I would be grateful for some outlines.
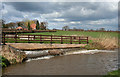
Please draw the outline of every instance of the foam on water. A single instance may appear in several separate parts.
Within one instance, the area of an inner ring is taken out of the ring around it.
[[[44,52],[48,53],[48,50],[43,50],[45,51],[41,50],[43,51],[23,51],[28,55],[29,54],[33,54],[44,53]]]
[[[25,62],[29,62],[33,60],[39,60],[42,59],[40,60],[45,59],[49,59],[55,56],[45,56],[43,57],[34,58],[30,58]]]
[[[71,52],[67,52],[65,55],[78,54],[93,54],[101,52],[115,52],[117,51],[107,50],[100,50],[94,49],[96,50],[84,50],[80,51],[82,50]]]
[[[107,53],[112,52],[117,52],[115,50],[111,51],[113,50],[100,50],[94,49],[96,50],[81,50],[69,52],[67,52],[62,56],[66,55],[70,55],[74,54],[72,55],[77,54],[93,54],[101,52],[109,52]],[[49,59],[53,57],[54,57],[56,56],[52,56],[48,55],[48,56],[39,57],[35,58],[27,58],[29,59],[25,62],[31,62],[29,61],[36,60],[45,59]],[[45,51],[26,51],[24,52],[28,55],[31,54],[35,54],[34,55],[46,52],[49,52],[47,50]]]

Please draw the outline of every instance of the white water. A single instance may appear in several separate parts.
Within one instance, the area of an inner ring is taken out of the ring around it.
[[[26,53],[27,57],[27,58],[38,57],[48,55],[48,50],[43,50],[45,51],[41,50],[43,51],[23,51]]]
[[[51,55],[40,57],[40,56],[48,54],[48,50],[44,50],[46,51],[23,51],[27,54],[28,60],[25,62],[29,62],[33,60],[47,59],[49,59],[54,57],[56,56],[49,56]],[[118,51],[112,50],[100,50],[94,49],[96,50],[81,50],[75,51],[67,52],[63,55],[68,55],[81,54],[93,54],[101,52],[103,53],[116,52]],[[34,56],[34,57],[38,57],[36,58],[30,58]]]
[[[94,49],[96,50],[82,50],[71,52],[66,53],[65,55],[78,54],[93,54],[101,52],[116,52],[118,51],[110,50],[100,50]]]
[[[51,55],[42,57],[34,58],[30,58],[25,62],[29,62],[33,60],[39,60],[42,59],[40,60],[45,59],[49,59],[55,56],[49,56]]]

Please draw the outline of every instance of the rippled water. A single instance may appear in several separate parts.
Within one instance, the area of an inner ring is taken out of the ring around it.
[[[116,51],[99,50],[85,50],[83,51],[75,51],[67,52],[65,55],[61,56],[48,56],[40,57],[32,59],[29,59],[25,62],[21,64],[12,65],[7,68],[3,71],[3,74],[12,75],[103,75],[107,74],[107,72],[114,70],[115,70],[119,67],[117,67],[118,63],[118,52]]]

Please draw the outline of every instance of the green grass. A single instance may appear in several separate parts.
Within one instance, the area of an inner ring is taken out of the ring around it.
[[[116,71],[109,72],[108,75],[104,76],[105,77],[120,77],[120,70],[114,70]]]
[[[77,35],[82,36],[80,35],[89,36],[96,38],[100,36],[105,37],[103,36],[112,37],[118,37],[118,33],[114,32],[89,32],[85,31],[87,32],[83,31],[59,31],[55,32],[47,32],[33,33],[23,33],[25,34],[29,34],[38,35],[42,34],[40,35]]]
[[[113,71],[109,73],[107,74],[109,75],[119,75],[120,77],[120,70],[115,70],[117,71]]]

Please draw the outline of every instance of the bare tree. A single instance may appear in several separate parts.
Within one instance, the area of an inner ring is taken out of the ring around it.
[[[101,28],[98,30],[102,31],[105,31],[105,28]]]
[[[6,22],[2,19],[0,19],[0,26],[2,26],[2,28],[6,28],[5,23]]]
[[[77,28],[75,27],[73,27],[73,30],[77,30]]]
[[[39,21],[37,19],[36,25],[36,29],[39,30]]]
[[[41,22],[40,25],[40,29],[42,30],[46,30],[47,28],[48,23],[46,22]]]
[[[62,26],[62,30],[67,31],[69,30],[69,27],[68,26],[64,26],[63,28]]]

